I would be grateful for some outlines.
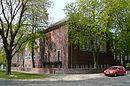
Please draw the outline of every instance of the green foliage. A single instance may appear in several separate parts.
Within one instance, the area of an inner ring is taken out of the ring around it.
[[[107,3],[105,6],[106,9],[105,10],[110,17],[110,19],[109,19],[111,23],[110,26],[110,28],[113,34],[112,35],[113,39],[112,37],[111,44],[113,45],[112,49],[117,49],[119,53],[121,53],[125,54],[129,52],[128,50],[130,49],[128,46],[130,44],[129,39],[129,33],[130,35],[129,31],[130,23],[129,15],[130,15],[129,11],[130,5],[128,4],[129,2],[129,0],[104,0],[105,3]]]
[[[103,44],[105,40],[106,42],[106,32],[110,29],[105,27],[107,23],[107,19],[105,18],[104,20],[104,17],[108,17],[106,16],[104,16],[104,14],[101,9],[102,8],[103,10],[102,3],[97,1],[98,0],[79,0],[75,3],[73,3],[71,4],[66,6],[65,11],[66,13],[69,17],[69,22],[68,20],[67,24],[69,28],[68,32],[68,36],[69,36],[71,40],[70,42],[74,42],[72,43],[76,45],[80,44],[84,46],[87,42],[86,37],[86,35],[88,39],[98,41],[97,38],[97,36],[100,41],[100,42],[96,43],[98,42],[92,43],[93,48],[92,46],[93,49],[95,44],[97,47],[101,45],[102,42]],[[96,52],[98,51],[96,50],[95,50]]]
[[[23,29],[19,30],[19,32],[17,33],[21,34],[21,32],[26,32],[24,33],[28,35],[27,36],[22,38],[19,43],[17,48],[19,48],[21,42],[25,40],[27,40],[21,47],[19,51],[18,50],[18,54],[22,53],[24,51],[25,47],[29,47],[27,48],[32,51],[32,49],[33,49],[37,50],[39,46],[38,42],[36,41],[41,40],[45,38],[45,34],[44,34],[46,26],[47,26],[48,16],[47,9],[51,6],[51,2],[48,0],[34,0],[36,1],[31,0],[27,3],[28,7],[26,11],[25,10],[25,15],[23,16],[25,20],[23,21],[25,21],[23,25],[22,26]],[[35,48],[32,48],[33,47]]]
[[[47,24],[48,15],[47,10],[49,6],[50,8],[50,1],[48,0],[1,0],[0,3],[1,4],[0,7],[1,8],[0,13],[0,36],[3,40],[4,49],[6,54],[6,59],[8,63],[7,62],[8,67],[6,71],[6,74],[11,74],[11,60],[14,55],[19,51],[19,53],[22,52],[26,45],[28,40],[30,39],[30,37],[34,36],[34,35],[39,29],[43,31],[43,30]],[[38,27],[42,25],[45,26],[41,28]],[[35,28],[35,32],[34,30]]]
[[[128,63],[127,62],[126,67],[130,67],[130,63]]]
[[[18,65],[14,63],[10,66],[12,67],[16,67]]]
[[[1,52],[0,55],[0,67],[3,63],[4,67],[6,65],[5,61],[6,63],[5,52]]]
[[[66,14],[69,18],[68,22],[67,20],[68,30],[68,35],[70,38],[69,40],[70,44],[78,45],[85,46],[88,41],[89,38],[91,46],[93,53],[94,51],[97,58],[98,56],[99,55],[95,53],[99,53],[100,47],[103,43],[104,44],[109,41],[110,44],[111,42],[111,47],[114,52],[115,48],[119,50],[120,52],[125,53],[127,52],[128,54],[129,46],[128,48],[129,43],[128,43],[129,38],[128,38],[130,21],[129,16],[129,8],[130,8],[128,4],[129,2],[129,0],[77,0],[77,2],[69,4],[64,9]]]

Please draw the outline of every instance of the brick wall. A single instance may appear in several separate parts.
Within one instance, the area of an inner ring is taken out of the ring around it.
[[[47,53],[49,61],[48,62],[47,64],[47,60],[46,62],[44,58],[44,65],[48,66],[47,65],[49,64],[50,67],[52,65],[48,63],[53,63],[55,62],[59,63],[59,61],[62,63],[58,64],[63,68],[68,68],[68,39],[66,35],[67,31],[66,26],[60,26],[56,28],[59,28],[57,29],[53,29],[53,30],[46,33],[46,40],[43,42],[42,47],[44,44],[44,48],[43,46],[44,49],[41,50],[44,50],[40,53],[44,54]],[[58,59],[58,51],[60,51],[60,58],[58,62]],[[52,64],[53,67],[55,64]],[[42,56],[44,56],[43,54]],[[58,65],[57,63],[56,65]]]
[[[59,68],[61,69],[55,68],[51,69],[39,68],[24,68],[12,67],[12,70],[27,71],[35,72],[39,73],[43,73],[56,74],[82,74],[95,73],[103,73],[104,69],[95,69],[91,68],[87,69],[65,69]]]
[[[11,70],[26,71],[34,72],[41,73],[50,73],[48,74],[54,73],[54,69],[48,69],[36,68],[24,68],[12,67]]]

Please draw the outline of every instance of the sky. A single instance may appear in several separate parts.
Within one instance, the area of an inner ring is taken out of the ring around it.
[[[49,15],[49,20],[50,24],[54,23],[64,18],[65,16],[66,18],[66,16],[63,10],[66,5],[76,1],[77,0],[49,0],[53,2],[52,9],[51,7],[48,11]]]

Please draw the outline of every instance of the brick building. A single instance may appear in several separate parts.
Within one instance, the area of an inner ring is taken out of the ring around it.
[[[47,29],[46,38],[46,40],[42,43],[43,45],[42,44],[43,53],[42,51],[44,57],[43,64],[43,68],[57,68],[59,67],[64,69],[69,68],[93,68],[93,56],[91,50],[83,48],[78,47],[75,49],[74,45],[68,45],[68,39],[70,39],[66,36],[67,32],[67,28],[68,29],[64,22],[66,22],[66,19],[64,19],[54,24]],[[102,49],[102,50],[99,55],[99,68],[105,68],[111,65],[113,65],[114,61],[114,56],[109,49],[109,45],[107,43]]]
[[[74,49],[74,45],[68,45],[68,39],[70,39],[66,36],[68,27],[65,24],[65,23],[67,20],[66,18],[52,25],[47,29],[46,30],[46,39],[42,41],[43,42],[38,45],[40,46],[39,48],[35,53],[35,62],[36,68],[52,68],[50,69],[57,68],[63,69],[78,68],[93,68],[93,56],[91,50],[83,48],[77,47],[79,48]],[[99,63],[98,67],[100,68],[104,68],[108,67],[112,65],[116,65],[117,60],[121,60],[119,59],[115,59],[118,57],[114,57],[114,55],[115,54],[111,53],[109,44],[107,42],[106,44],[101,50],[100,55],[99,53],[99,58],[98,63]],[[17,55],[12,59],[12,63],[15,64],[16,67],[19,67],[32,68],[32,64],[31,55],[30,51],[26,48],[24,52],[22,54],[18,55]],[[130,58],[128,56],[126,60],[129,62]]]

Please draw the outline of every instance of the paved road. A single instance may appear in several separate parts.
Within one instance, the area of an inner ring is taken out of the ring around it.
[[[111,77],[107,77],[102,74],[73,74],[69,75],[71,74],[59,75],[52,75],[52,77],[48,79],[30,80],[14,80],[0,79],[0,86],[130,86],[130,73],[129,73],[125,76]],[[76,78],[78,79],[75,79]],[[68,79],[70,80],[67,80]]]

